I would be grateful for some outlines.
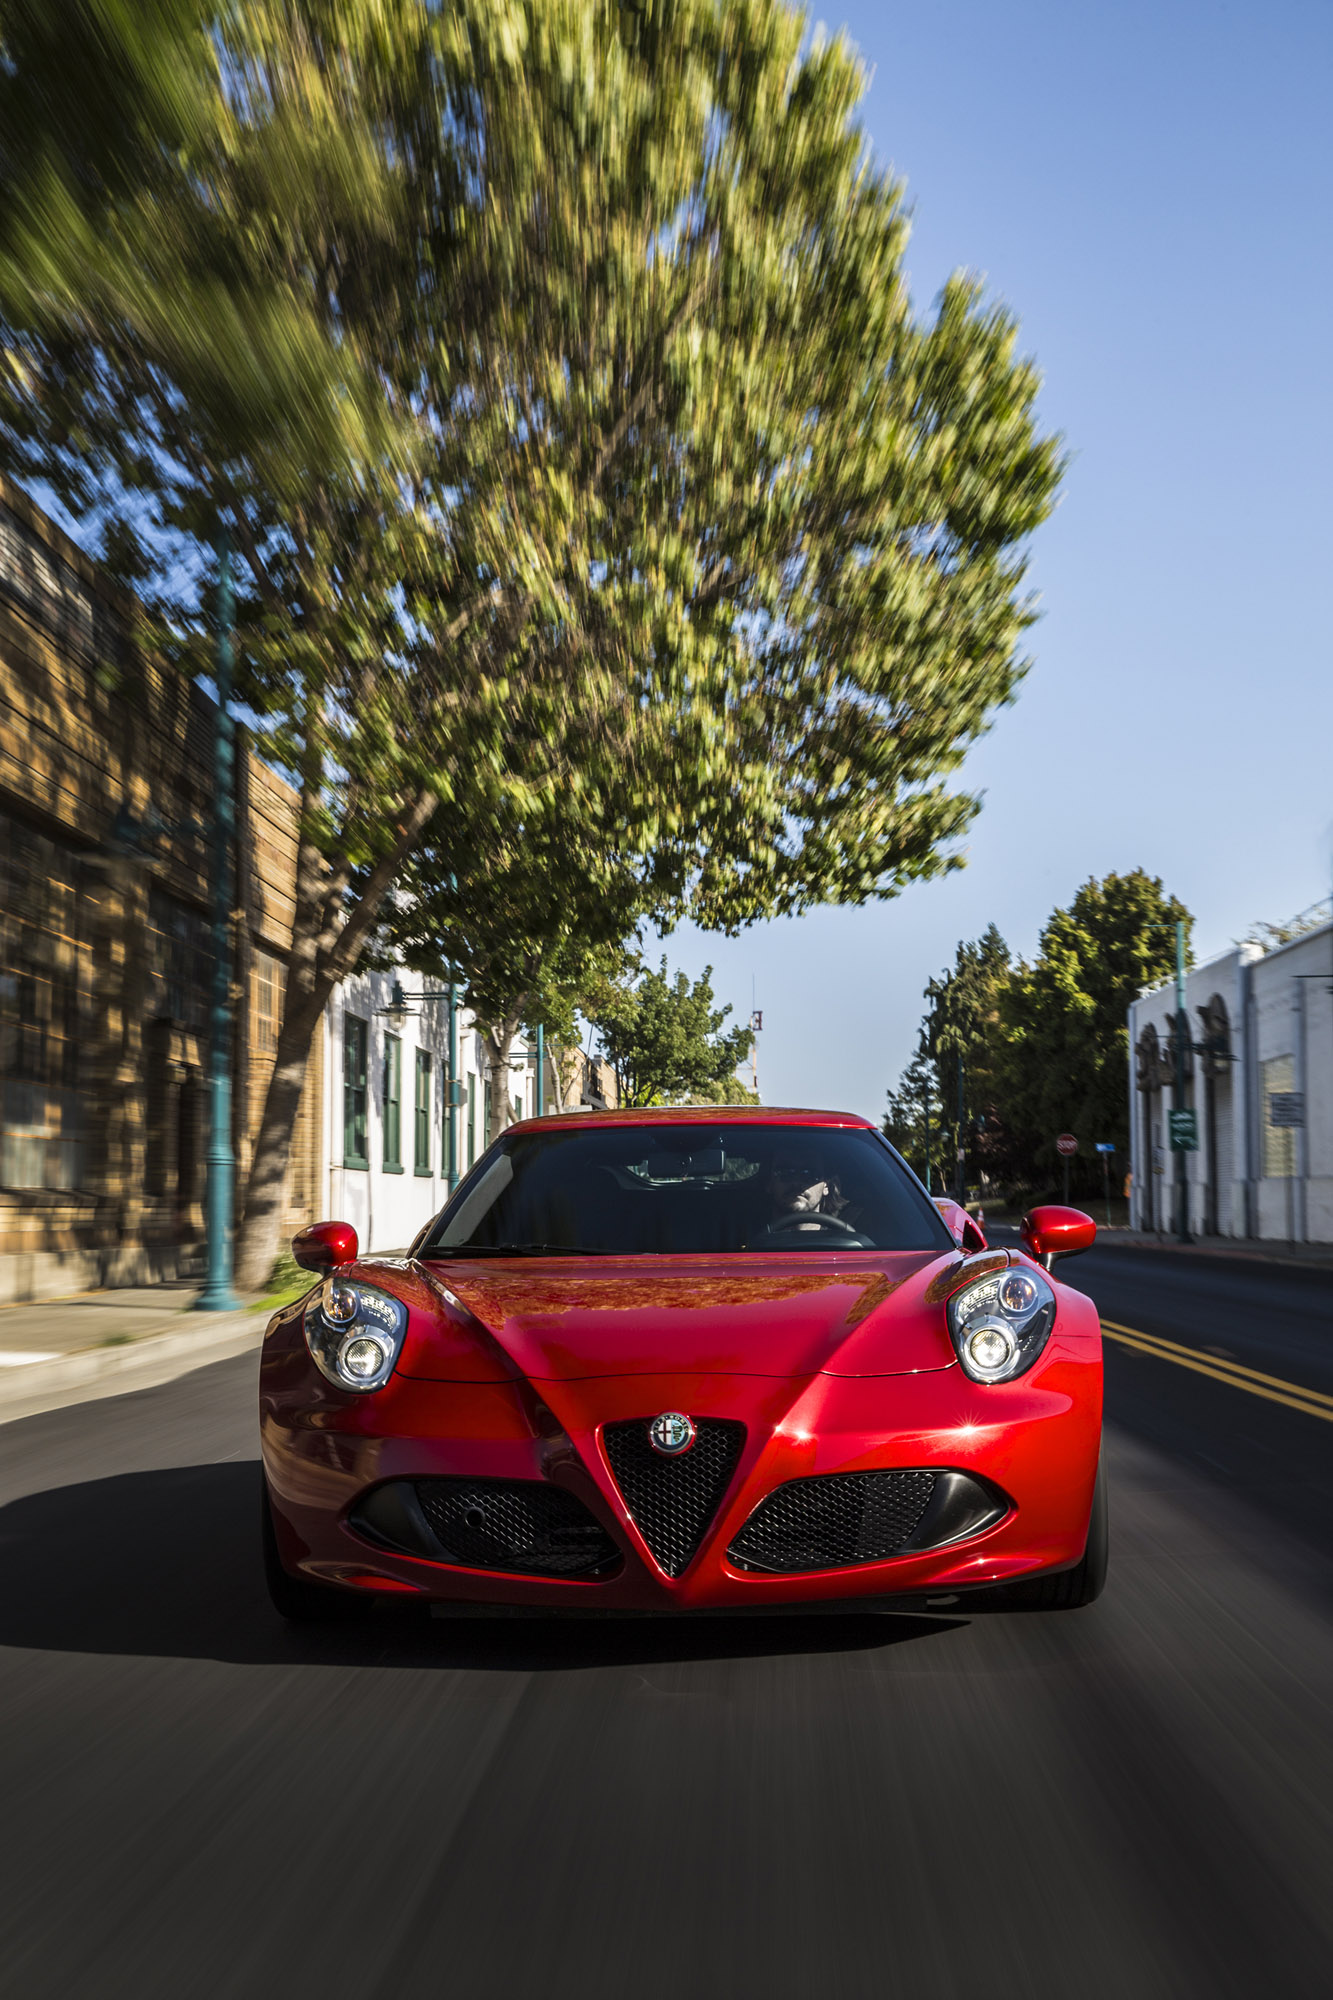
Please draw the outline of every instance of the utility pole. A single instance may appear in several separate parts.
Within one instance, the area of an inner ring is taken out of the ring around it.
[[[536,1027],[536,1064],[535,1109],[538,1118],[545,1116],[544,1103],[544,1071],[545,1053],[543,1024],[539,1021]]]
[[[228,535],[223,529],[217,539],[218,570],[215,681],[218,716],[215,737],[214,789],[210,868],[213,911],[212,936],[213,956],[210,1022],[210,1133],[207,1157],[206,1216],[207,1277],[196,1305],[199,1310],[231,1311],[241,1304],[233,1289],[233,1249],[234,1159],[231,1128],[231,884],[234,831],[234,723],[229,710],[233,672],[233,599]]]

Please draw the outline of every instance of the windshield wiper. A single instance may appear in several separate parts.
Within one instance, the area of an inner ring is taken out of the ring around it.
[[[613,1255],[617,1253],[606,1249],[572,1246],[538,1242],[534,1243],[503,1243],[495,1245],[458,1245],[438,1246],[422,1253],[426,1258],[453,1257],[482,1259],[492,1257],[517,1256],[558,1256],[575,1257]]]

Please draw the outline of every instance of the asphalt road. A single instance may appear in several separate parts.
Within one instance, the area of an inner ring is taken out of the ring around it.
[[[481,1620],[414,1628],[383,1620],[312,1636],[290,1634],[267,1609],[256,1561],[252,1357],[226,1362],[165,1386],[0,1427],[0,1987],[8,2000],[167,1995],[393,2000],[728,1995],[1098,2000],[1326,1996],[1333,1988],[1333,1504],[1333,1428],[1301,1394],[1333,1392],[1333,1330],[1323,1276],[1107,1249],[1065,1269],[1116,1324],[1186,1352],[1107,1342],[1114,1556],[1106,1596],[1086,1612],[942,1619],[571,1623]],[[1239,1367],[1301,1392],[1245,1388]]]

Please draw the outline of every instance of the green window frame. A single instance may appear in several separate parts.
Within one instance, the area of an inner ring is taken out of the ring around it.
[[[431,1051],[417,1048],[415,1059],[414,1129],[414,1171],[419,1176],[431,1174],[431,1117],[433,1066]]]
[[[383,1169],[389,1172],[402,1172],[401,1139],[402,1042],[397,1035],[386,1035],[383,1068]]]
[[[345,1012],[343,1020],[344,1055],[344,1126],[343,1163],[346,1168],[369,1169],[367,1132],[369,1023],[363,1018]]]

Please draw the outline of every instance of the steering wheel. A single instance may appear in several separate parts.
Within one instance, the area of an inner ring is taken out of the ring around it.
[[[765,1226],[759,1233],[759,1240],[791,1236],[797,1234],[835,1234],[846,1237],[860,1238],[860,1231],[839,1217],[816,1210],[793,1210]]]

